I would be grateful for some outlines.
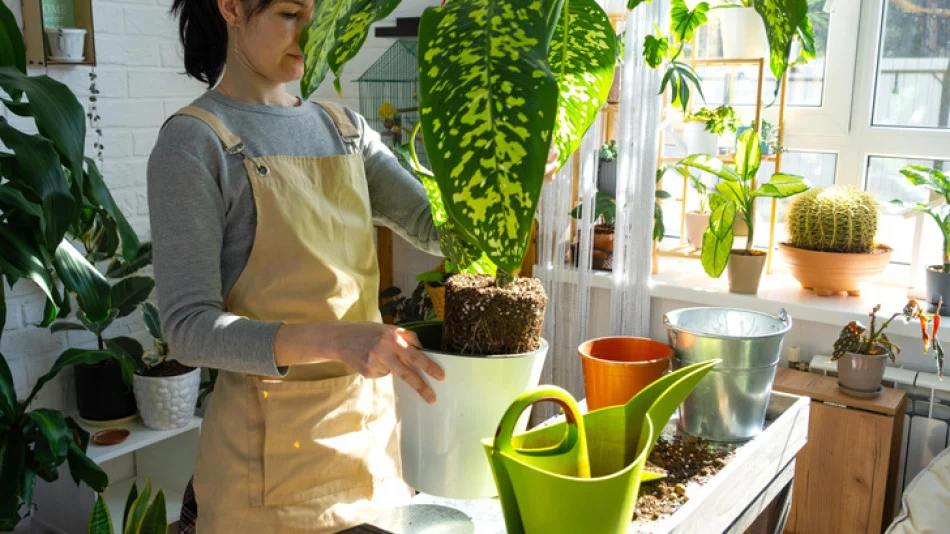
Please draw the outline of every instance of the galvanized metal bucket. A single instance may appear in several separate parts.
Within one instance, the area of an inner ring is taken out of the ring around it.
[[[715,441],[739,441],[751,438],[761,432],[784,336],[791,328],[793,322],[783,308],[777,316],[741,309],[709,307],[680,309],[666,313],[663,319],[671,345],[676,353],[673,362],[674,369],[709,360],[721,359],[722,363],[703,379],[680,407],[680,427],[690,434]]]

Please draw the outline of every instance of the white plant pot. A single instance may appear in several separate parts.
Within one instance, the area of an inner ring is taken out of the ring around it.
[[[84,58],[83,54],[84,50],[86,29],[74,28],[54,28],[46,27],[45,31],[49,48],[50,59],[71,62],[81,62]]]
[[[718,19],[723,47],[723,57],[731,59],[769,58],[769,46],[763,22],[759,14],[751,7],[711,9],[708,14],[709,19]]]
[[[718,152],[718,135],[705,131],[705,122],[688,121],[683,124],[684,143],[686,143],[688,154],[707,154],[715,156]]]
[[[436,496],[455,499],[489,498],[497,495],[490,465],[480,440],[493,436],[504,413],[513,401],[522,393],[538,384],[548,348],[547,342],[542,339],[539,350],[520,355],[488,357],[463,356],[431,351],[424,352],[445,371],[445,380],[441,382],[425,377],[437,396],[436,404],[429,405],[409,386],[399,380],[394,381],[402,463],[403,479],[414,489]],[[518,422],[515,433],[526,430],[528,415],[527,411]]]
[[[148,377],[135,375],[133,379],[133,390],[143,423],[150,428],[160,430],[165,430],[184,427],[194,415],[200,383],[200,369],[197,368],[185,374],[169,377]]]

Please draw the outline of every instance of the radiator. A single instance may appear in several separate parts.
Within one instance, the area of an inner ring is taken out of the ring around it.
[[[950,445],[950,377],[941,382],[935,373],[921,372],[888,366],[885,371],[883,382],[885,386],[905,390],[908,396],[906,416],[904,420],[903,441],[903,448],[900,460],[898,486],[902,491],[913,478],[928,465],[933,458]],[[810,371],[815,373],[836,376],[837,363],[831,361],[829,356],[814,356],[810,366]],[[900,502],[895,504],[899,508]]]

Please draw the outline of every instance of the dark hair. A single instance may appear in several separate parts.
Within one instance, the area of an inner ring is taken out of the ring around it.
[[[217,0],[174,0],[171,10],[179,19],[179,35],[184,51],[185,68],[188,75],[207,84],[209,88],[213,88],[222,73],[227,55],[228,37],[227,25],[218,8]],[[265,9],[274,0],[241,0],[245,7],[253,6],[248,12],[248,18]]]

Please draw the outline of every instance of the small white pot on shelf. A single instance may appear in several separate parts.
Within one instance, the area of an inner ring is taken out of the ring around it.
[[[196,368],[182,375],[166,377],[151,377],[135,375],[133,379],[133,389],[143,422],[147,427],[158,430],[166,430],[183,427],[190,421],[194,414],[200,383],[200,368]]]
[[[46,27],[45,32],[49,48],[49,58],[56,61],[69,62],[74,62],[76,63],[84,61],[84,54],[86,29],[78,28],[58,28]]]
[[[688,154],[707,154],[715,156],[718,152],[718,144],[719,138],[716,134],[705,131],[705,122],[693,121],[686,121],[683,125],[683,139],[687,147]]]
[[[738,7],[709,10],[708,14],[709,20],[719,20],[720,31],[723,47],[723,57],[730,59],[740,59],[769,58],[770,51],[763,21],[753,7]]]

